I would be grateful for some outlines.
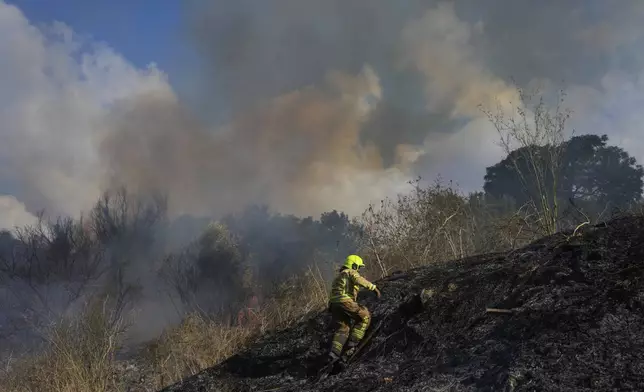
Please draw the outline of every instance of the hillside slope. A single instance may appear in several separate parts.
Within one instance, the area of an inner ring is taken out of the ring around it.
[[[582,234],[568,240],[566,233],[554,235],[512,253],[483,255],[441,265],[419,268],[379,281],[383,296],[379,301],[367,292],[361,300],[372,310],[375,322],[384,318],[383,326],[367,347],[363,356],[346,370],[317,382],[311,381],[319,367],[319,357],[326,354],[330,336],[329,315],[325,313],[296,327],[267,335],[247,351],[180,383],[166,388],[163,392],[241,391],[535,391],[644,390],[644,218],[623,218],[583,230]],[[486,312],[486,308],[513,309],[511,314]]]

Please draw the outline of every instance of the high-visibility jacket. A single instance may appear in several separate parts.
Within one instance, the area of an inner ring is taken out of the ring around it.
[[[329,300],[331,302],[356,301],[360,286],[373,291],[376,289],[376,286],[363,277],[355,270],[347,268],[343,268],[332,282],[331,292]]]

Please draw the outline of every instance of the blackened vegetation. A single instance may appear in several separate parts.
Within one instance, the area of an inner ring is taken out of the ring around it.
[[[515,391],[552,390],[579,391],[602,390],[644,390],[644,294],[643,279],[644,259],[644,218],[617,219],[594,227],[588,226],[572,238],[570,232],[550,236],[509,254],[491,254],[407,271],[379,282],[383,296],[379,301],[367,293],[362,298],[377,320],[384,320],[382,327],[360,358],[343,371],[313,383],[320,359],[326,352],[330,335],[328,314],[324,313],[294,328],[278,331],[263,338],[247,351],[231,358],[223,364],[163,390],[184,392],[230,390],[243,391]]]

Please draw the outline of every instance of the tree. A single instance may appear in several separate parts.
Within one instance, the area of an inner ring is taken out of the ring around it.
[[[538,217],[536,224],[544,234],[552,234],[558,231],[559,199],[557,192],[562,166],[565,125],[570,116],[571,111],[562,107],[565,95],[561,90],[556,107],[551,111],[542,96],[532,108],[527,106],[536,94],[526,94],[521,88],[516,89],[522,103],[513,107],[499,103],[497,113],[481,108],[500,135],[500,144],[509,156],[502,164],[509,169],[513,170],[521,189],[525,191],[529,213]]]
[[[585,135],[571,139],[566,145],[566,162],[569,164],[564,167],[563,176],[568,198],[592,201],[600,205],[611,204],[618,207],[623,207],[640,200],[642,194],[644,170],[641,165],[622,148],[607,145],[608,137],[604,135]]]
[[[622,208],[640,200],[642,195],[644,170],[628,153],[621,148],[607,145],[608,137],[595,135],[580,135],[570,139],[563,144],[563,152],[557,185],[553,192],[559,200],[571,200],[585,207],[589,212],[596,213],[609,207]],[[544,151],[551,146],[527,146],[510,152],[506,158],[486,170],[484,189],[485,193],[498,198],[509,197],[521,205],[531,201],[539,191],[536,186],[537,182],[531,175],[524,180],[520,179],[516,172],[517,168],[525,173],[525,169],[530,163],[526,156],[543,157],[548,155]],[[529,154],[525,153],[526,148],[532,150]],[[550,177],[545,181],[553,181]]]
[[[235,314],[234,305],[243,298],[248,287],[245,281],[245,262],[239,248],[238,240],[230,231],[226,225],[219,222],[212,222],[199,237],[180,252],[166,257],[160,273],[162,279],[169,284],[178,296],[183,306],[191,310],[198,309],[207,313],[214,313],[223,316]]]

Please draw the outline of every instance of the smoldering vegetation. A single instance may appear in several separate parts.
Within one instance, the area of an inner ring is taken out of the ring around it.
[[[20,338],[20,334],[35,332],[62,315],[71,315],[78,311],[80,304],[95,296],[109,298],[120,314],[136,310],[141,327],[132,337],[136,343],[154,337],[167,325],[182,318],[188,311],[197,311],[231,320],[250,294],[267,296],[289,277],[298,275],[317,261],[324,273],[332,271],[324,263],[356,249],[356,242],[351,240],[350,233],[354,228],[346,215],[335,211],[324,214],[318,219],[283,216],[270,211],[267,207],[250,207],[241,214],[227,216],[217,221],[186,216],[170,221],[166,215],[165,198],[140,198],[122,190],[115,193],[106,193],[87,216],[80,219],[62,218],[52,221],[41,219],[37,224],[2,233],[2,266],[4,309],[11,312],[3,315],[12,322],[3,323],[3,339],[16,340],[21,345],[31,340],[29,335]]]
[[[542,237],[562,230],[577,230],[591,224],[624,215],[640,214],[643,170],[624,150],[608,145],[608,139],[587,134],[566,140],[554,138],[549,144],[525,146],[509,152],[505,160],[487,168],[485,191],[466,194],[446,183],[410,182],[408,191],[393,199],[385,199],[354,218],[334,210],[313,219],[275,213],[267,207],[255,206],[221,218],[167,217],[165,197],[145,197],[122,190],[104,195],[85,218],[43,221],[2,235],[3,339],[6,388],[12,391],[50,390],[139,391],[155,390],[221,362],[271,331],[298,326],[325,309],[329,282],[340,260],[348,253],[359,253],[369,261],[367,276],[373,280],[406,271],[489,253],[501,254],[521,248]],[[558,185],[551,194],[533,184],[540,181],[553,182],[542,174],[555,173]],[[550,171],[555,163],[566,171]],[[616,182],[621,190],[612,195]]]
[[[278,0],[269,6],[258,1],[188,1],[183,28],[185,44],[194,57],[175,75],[166,75],[158,67],[137,68],[110,49],[83,39],[64,24],[38,30],[15,7],[3,6],[8,37],[16,33],[26,51],[9,41],[6,45],[11,73],[5,81],[14,109],[3,112],[4,142],[0,148],[6,168],[1,177],[3,192],[17,198],[7,209],[27,215],[44,208],[54,217],[88,211],[105,190],[123,186],[135,193],[159,192],[170,195],[167,212],[173,217],[184,214],[207,216],[239,212],[250,204],[265,204],[282,213],[306,216],[337,209],[356,216],[369,204],[403,191],[406,182],[420,175],[428,179],[441,175],[460,184],[466,192],[478,190],[486,167],[496,162],[503,152],[495,146],[496,132],[479,109],[521,102],[515,87],[542,85],[551,93],[564,81],[575,113],[572,127],[583,133],[608,134],[619,146],[631,145],[634,156],[641,157],[638,106],[628,102],[641,102],[641,59],[631,53],[640,35],[641,2],[627,0],[619,5],[586,7],[583,1],[543,4],[497,0],[487,6],[475,1],[410,1],[400,4],[386,1],[330,2]],[[172,86],[168,80],[191,80],[189,85]]]
[[[50,354],[60,366],[102,367],[102,374],[59,374],[62,385],[49,385],[55,390],[99,388],[97,378],[107,384],[117,355],[122,359],[143,356],[142,362],[151,367],[151,382],[158,387],[183,375],[192,373],[231,353],[224,342],[217,343],[216,339],[238,339],[291,321],[317,309],[326,296],[324,283],[333,271],[332,262],[342,255],[357,250],[357,228],[345,214],[332,210],[316,219],[277,214],[264,206],[250,207],[239,214],[214,219],[185,216],[171,220],[167,217],[166,198],[134,195],[123,189],[103,196],[87,216],[76,219],[39,220],[36,224],[3,232],[1,253],[2,311],[1,333],[3,362],[8,370],[27,357],[45,361]],[[321,285],[316,294],[302,305],[302,287],[313,283]],[[28,388],[44,388],[48,375],[44,374]],[[76,363],[61,363],[70,356],[79,355]],[[193,347],[184,347],[186,340],[195,339]]]
[[[381,326],[360,356],[345,367],[334,370],[325,378],[317,378],[328,352],[330,314],[326,311],[290,328],[272,332],[221,364],[164,389],[168,392],[280,390],[285,391],[399,391],[422,390],[479,391],[557,391],[563,389],[574,391],[604,390],[637,391],[644,385],[643,362],[640,353],[644,344],[644,332],[641,328],[643,291],[642,275],[642,215],[612,220],[573,231],[561,232],[510,252],[493,253],[419,267],[377,280],[383,296],[378,300],[367,292],[360,299],[371,308],[374,323]]]
[[[187,26],[198,56],[195,91],[178,93],[157,67],[137,68],[109,49],[83,40],[63,24],[46,31],[34,27],[18,9],[0,1],[1,37],[19,37],[0,44],[8,64],[2,83],[11,109],[0,112],[2,127],[0,186],[0,207],[19,228],[0,235],[0,332],[4,388],[13,391],[72,391],[155,390],[221,362],[271,330],[289,327],[318,314],[326,304],[328,280],[339,260],[350,251],[363,254],[369,263],[369,277],[375,279],[400,271],[486,253],[511,251],[562,229],[575,229],[640,209],[642,189],[640,123],[642,59],[633,51],[641,35],[642,2],[632,0],[609,6],[582,1],[537,3],[504,0],[443,2],[339,1],[234,1],[197,2]],[[552,93],[562,78],[569,82],[568,103],[577,113],[558,111],[559,97]],[[554,106],[531,105],[522,90],[537,84],[545,85],[545,101]],[[449,182],[431,182],[440,173]],[[583,135],[569,138],[574,127]]]
[[[640,213],[644,170],[626,150],[610,144],[608,136],[584,135],[567,138],[565,130],[569,114],[538,100],[531,107],[529,96],[521,95],[528,109],[513,117],[503,117],[505,111],[486,112],[502,141],[507,157],[486,168],[483,191],[466,193],[450,183],[411,181],[406,192],[369,206],[362,214],[351,217],[334,209],[315,218],[281,214],[265,206],[249,206],[238,213],[211,217],[168,216],[168,195],[124,189],[105,193],[86,216],[45,220],[2,234],[1,265],[3,322],[2,327],[6,388],[12,391],[51,390],[75,391],[155,390],[221,362],[270,331],[298,325],[319,313],[326,306],[329,279],[346,253],[359,253],[369,261],[368,276],[375,279],[418,267],[443,263],[492,252],[512,252],[542,237],[566,230],[576,230],[620,215]]]

